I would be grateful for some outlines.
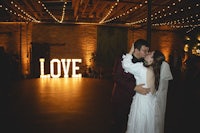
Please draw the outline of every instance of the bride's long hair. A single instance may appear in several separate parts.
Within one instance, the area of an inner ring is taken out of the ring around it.
[[[161,51],[155,50],[153,56],[154,61],[153,61],[152,65],[155,76],[155,89],[158,90],[160,78],[160,72],[161,66],[163,61],[165,61],[165,57],[163,53]]]

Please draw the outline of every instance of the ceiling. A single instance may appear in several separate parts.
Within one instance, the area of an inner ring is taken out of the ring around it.
[[[77,23],[113,25],[129,26],[137,28],[138,27],[143,27],[147,26],[147,18],[151,18],[151,21],[148,21],[153,26],[157,27],[166,26],[166,25],[177,29],[186,29],[188,30],[194,28],[199,27],[200,23],[200,0],[0,0],[0,22],[25,22],[48,23],[66,23],[77,24]],[[147,1],[152,2],[149,5]],[[149,12],[152,15],[148,15]]]

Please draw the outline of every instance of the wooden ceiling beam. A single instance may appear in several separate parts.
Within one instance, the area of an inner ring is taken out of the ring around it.
[[[76,20],[77,22],[79,15],[78,17],[79,8],[81,1],[82,0],[72,0],[72,7],[74,11],[74,17]]]
[[[29,7],[27,8],[31,11],[28,12],[32,13],[30,15],[32,14],[32,16],[33,14],[36,19],[40,18],[38,14],[39,13],[34,10],[36,9],[32,9],[36,6],[37,7],[36,5],[37,3],[35,5],[35,1],[31,0],[31,3],[30,0],[26,1],[28,0],[24,0],[24,3],[26,7]]]
[[[104,16],[104,14],[105,16],[108,11],[107,7],[109,6],[110,7],[111,6],[110,2],[101,2],[101,4],[98,8],[96,14],[97,17],[103,18]]]
[[[85,12],[88,6],[89,2],[89,0],[85,0],[84,3],[84,7],[81,13],[83,15]]]
[[[95,1],[92,9],[89,14],[90,15],[91,15],[95,12],[96,14],[95,10],[97,10],[97,7],[100,1],[101,0],[96,0],[98,1]]]

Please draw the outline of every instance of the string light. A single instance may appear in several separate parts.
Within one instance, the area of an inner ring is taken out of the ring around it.
[[[155,11],[152,15],[151,13],[152,26],[161,26],[168,25],[172,27],[173,28],[189,28],[191,29],[186,32],[189,32],[197,27],[199,27],[199,24],[194,24],[200,22],[200,17],[199,19],[200,14],[193,15],[186,17],[179,18],[175,20],[167,21],[165,21],[165,18],[172,17],[173,15],[177,15],[176,16],[180,13],[188,12],[188,10],[199,10],[199,3],[197,3],[194,5],[190,5],[186,7],[182,7],[178,4],[181,3],[181,0],[177,0],[176,2],[173,2],[167,5],[156,12]],[[139,9],[149,2],[146,0],[141,3],[138,5],[130,8],[119,15],[107,20],[106,19],[113,13],[115,9],[118,5],[120,1],[119,0],[115,0],[117,1],[112,5],[110,9],[106,15],[99,23],[101,24],[103,23],[107,23],[115,20],[130,14],[130,13]],[[0,7],[11,14],[13,14],[20,18],[25,20],[28,21],[37,22],[41,22],[26,12],[19,6],[12,1],[10,2],[16,9],[16,10],[20,12],[20,13],[17,12],[1,5],[0,6]],[[64,2],[62,11],[62,15],[60,19],[60,20],[54,16],[40,0],[38,0],[38,2],[43,8],[55,21],[62,24],[65,16],[67,2]],[[147,18],[146,17],[139,20],[133,21],[135,22],[125,23],[128,25],[133,25],[142,24],[147,22]],[[172,10],[174,6],[181,7],[177,10]],[[166,12],[170,9],[172,11],[168,12]],[[190,25],[188,24],[191,23]]]
[[[15,5],[13,1],[11,1],[11,4],[15,6],[13,7],[17,7],[15,8],[17,9],[26,16],[28,17],[24,17],[23,15],[19,14],[17,15],[24,19],[27,20],[31,21],[32,20],[34,22],[39,22],[41,21],[37,20],[26,12],[22,9],[16,4]],[[18,13],[13,13],[16,14]]]
[[[65,14],[67,2],[64,2],[64,4],[62,10],[62,15],[60,20],[55,17],[47,8],[40,0],[38,0],[38,3],[41,4],[41,5],[46,12],[53,18],[56,22],[61,23],[63,22]]]
[[[128,15],[135,10],[139,9],[138,8],[136,5],[135,7],[133,7],[121,14],[117,16],[112,18],[105,21],[103,22],[105,23],[118,19],[124,16]],[[143,4],[139,4],[139,7],[142,7],[143,5]],[[148,4],[147,3],[147,1],[144,1],[144,4]],[[134,9],[134,10],[133,11],[133,9]]]
[[[11,9],[7,9],[9,8],[3,6],[2,4],[0,7],[1,8],[5,8],[3,9],[11,14],[15,15],[20,18],[30,22],[35,22],[39,23],[40,21],[35,18],[34,17],[30,15],[22,9],[16,4],[15,5],[13,1],[9,2],[13,5],[14,5],[15,8],[23,14],[18,13]]]
[[[192,16],[184,18],[181,18],[177,20],[163,22],[157,23],[153,23],[152,26],[156,26],[171,25],[171,27],[182,28],[188,28],[192,27],[188,32],[196,28],[197,27],[199,27],[199,24],[193,24],[187,25],[187,23],[195,23],[195,22],[199,23],[200,21],[199,14],[196,14],[194,17],[192,14]],[[176,7],[178,3],[172,3],[172,6],[169,5],[162,9],[163,10],[158,11],[151,15],[151,20],[153,21],[161,19],[161,21],[166,20],[163,18],[168,17],[169,17],[173,15],[177,15],[180,12],[185,12],[183,11],[187,12],[187,11],[192,9],[191,6],[188,6],[188,7],[184,9],[185,8],[179,8],[179,10],[175,10],[171,12],[167,13],[164,12],[168,10],[166,9],[170,9],[171,7],[176,5]],[[128,25],[132,25],[145,23],[147,22],[147,18],[143,18],[145,19],[141,19],[130,23],[125,23]],[[198,3],[193,6],[193,10],[195,10],[194,8],[198,8],[199,6],[199,4]],[[179,24],[184,24],[184,26],[179,26]],[[163,15],[161,15],[161,11],[163,11]],[[179,4],[181,1],[182,0],[178,0]]]
[[[152,13],[151,18],[152,21],[160,18],[167,17],[167,14],[165,14],[162,16],[163,15],[158,16],[156,15],[161,14],[161,11],[158,11],[154,13],[154,16]],[[144,19],[132,22],[128,23],[125,23],[130,25],[137,24],[146,23],[147,22],[147,18],[144,18]],[[171,8],[171,6],[169,5],[166,6],[167,9],[163,8],[162,11],[165,12],[166,10]],[[170,16],[174,13],[169,12],[168,15]],[[176,3],[172,3],[173,6],[177,4]],[[180,2],[181,2],[181,0],[177,1]],[[177,14],[177,11],[176,12]]]
[[[114,8],[118,5],[119,1],[120,0],[117,0],[113,6],[112,5],[109,11],[105,17],[99,22],[100,24],[105,23],[104,21],[112,12]]]

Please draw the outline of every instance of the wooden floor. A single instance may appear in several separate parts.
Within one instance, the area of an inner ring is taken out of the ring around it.
[[[1,133],[15,133],[13,132],[22,133],[110,133],[111,125],[111,110],[110,101],[113,82],[109,80],[86,78],[75,78],[43,79],[37,78],[35,79],[26,79],[14,82],[7,83],[1,86],[0,97],[1,97],[0,130]],[[184,91],[180,81],[176,83],[170,83],[170,87],[168,92],[168,100],[166,114],[166,133],[181,133],[189,130],[187,124],[189,119],[185,116],[186,105]]]

